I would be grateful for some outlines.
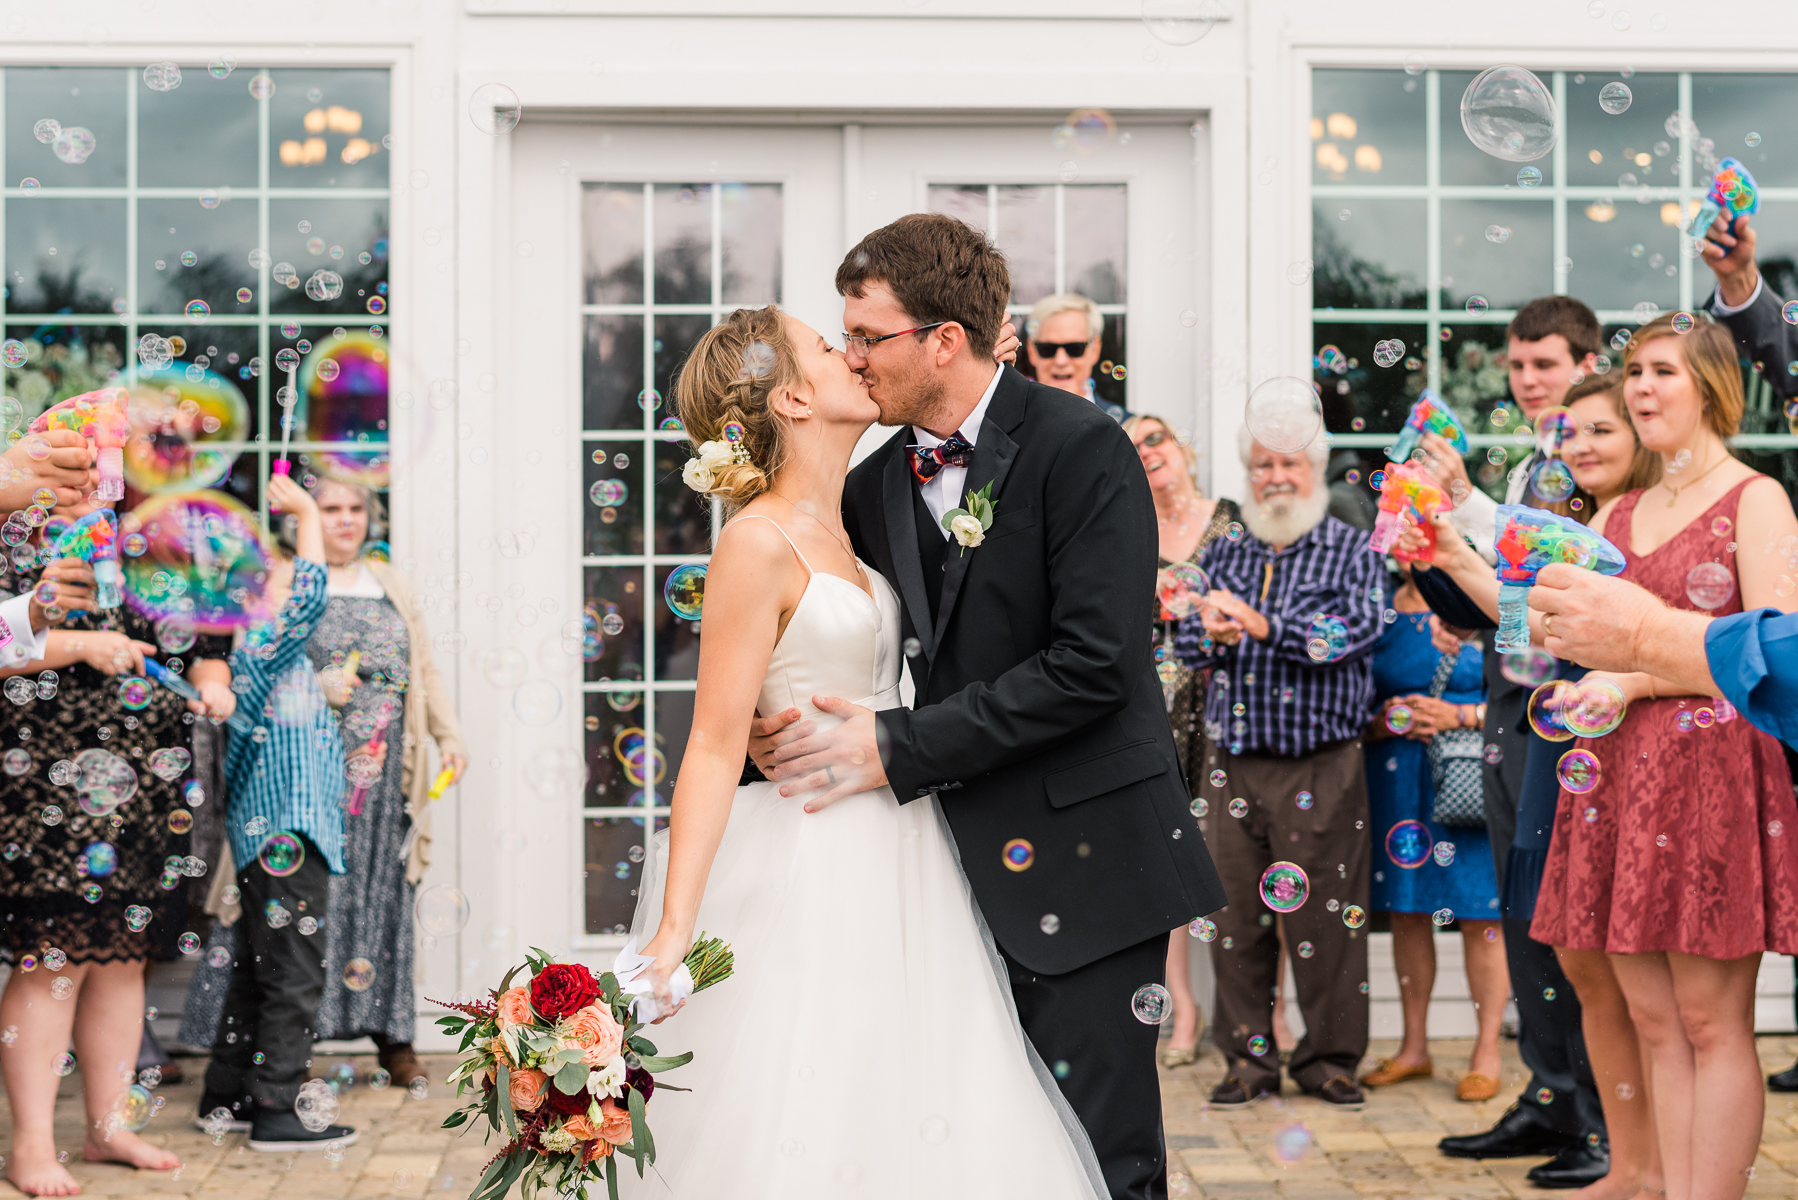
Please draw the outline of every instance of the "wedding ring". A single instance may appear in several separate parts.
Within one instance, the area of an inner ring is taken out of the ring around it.
[[[1547,636],[1554,636],[1552,629],[1552,614],[1545,614],[1544,621],[1544,631]]]
[[[833,769],[827,765],[824,769],[827,779],[833,787],[838,783],[834,775]]]

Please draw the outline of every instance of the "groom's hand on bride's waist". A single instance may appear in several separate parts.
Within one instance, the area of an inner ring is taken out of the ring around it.
[[[877,788],[888,782],[877,744],[878,726],[874,711],[836,697],[819,696],[812,699],[818,709],[842,718],[842,723],[820,733],[813,721],[793,722],[799,714],[792,709],[773,718],[759,718],[751,725],[750,754],[769,780],[780,781],[782,796],[808,795],[804,810],[815,813],[844,797]]]

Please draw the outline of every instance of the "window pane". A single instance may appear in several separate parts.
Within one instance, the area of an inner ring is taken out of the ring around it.
[[[1426,273],[1425,202],[1418,200],[1321,197],[1314,201],[1313,270],[1313,302],[1316,307],[1365,308],[1421,308],[1425,306],[1424,277]]]
[[[1620,77],[1608,72],[1586,73],[1583,84],[1570,74],[1566,81],[1566,158],[1569,183],[1630,189],[1638,186],[1669,187],[1678,185],[1678,139],[1669,135],[1664,128],[1667,119],[1679,107],[1677,74],[1637,74],[1626,82],[1632,94],[1631,106],[1622,114],[1608,114],[1598,103],[1599,90]],[[1618,204],[1633,198],[1626,194],[1618,195]]]
[[[36,68],[8,67],[5,72],[6,98],[6,182],[13,187],[26,176],[36,178],[46,187],[123,187],[127,181],[126,85],[135,72],[130,68]],[[59,160],[52,144],[40,143],[33,134],[35,123],[48,117],[65,128],[84,127],[94,136],[93,150],[84,163],[72,164]]]
[[[600,620],[604,643],[601,655],[586,664],[585,678],[589,680],[642,680],[643,644],[641,590],[642,570],[636,567],[588,567],[584,573],[584,603]],[[619,619],[608,630],[603,623],[611,615]]]
[[[381,188],[389,185],[388,155],[382,141],[390,132],[389,76],[386,70],[326,69],[269,70],[277,88],[269,101],[270,184],[279,187],[336,187]],[[226,80],[247,88],[256,73],[239,70]],[[418,171],[410,183],[414,189],[431,185],[425,171]],[[446,178],[439,186],[453,186]]]
[[[201,325],[185,322],[140,324],[139,334],[154,333],[173,340],[180,350],[168,367],[156,373],[139,372],[140,390],[171,384],[181,391],[179,403],[192,399],[200,408],[195,420],[204,423],[209,416],[219,421],[217,430],[197,429],[191,440],[201,444],[210,441],[250,441],[260,432],[256,412],[259,383],[251,368],[251,360],[258,355],[258,330],[252,326]],[[137,413],[141,401],[133,400],[133,414]],[[167,403],[158,395],[158,404]]]
[[[1426,182],[1426,117],[1424,80],[1397,70],[1315,70],[1312,74],[1312,178],[1315,183],[1422,184]]]
[[[4,369],[4,394],[21,400],[28,416],[34,416],[55,401],[108,385],[124,361],[125,330],[116,326],[83,326],[26,325],[6,327],[4,338],[22,340],[29,354],[24,367]]]
[[[666,804],[672,797],[674,783],[678,776],[691,729],[695,702],[695,693],[691,691],[670,692],[664,691],[656,694],[657,741],[668,759],[667,773],[660,790]]]
[[[722,256],[722,301],[727,305],[760,306],[781,301],[782,201],[780,185],[722,184],[721,188]]]
[[[388,246],[388,202],[383,199],[336,199],[321,195],[318,199],[269,201],[270,254],[276,265],[287,263],[294,269],[296,281],[289,286],[274,282],[269,311],[322,318],[324,314],[370,314],[369,300],[380,297],[379,309],[385,311]],[[334,272],[341,280],[341,293],[334,298],[316,300],[308,293],[308,282],[320,271]]]
[[[620,743],[621,735],[641,731],[643,719],[642,693],[584,693],[586,759],[589,778],[585,804],[592,807],[623,807],[636,785],[624,777],[614,747]]]
[[[1463,71],[1441,71],[1440,76],[1440,181],[1445,185],[1517,186],[1518,172],[1528,165],[1540,170],[1543,184],[1553,184],[1553,153],[1529,163],[1510,162],[1490,155],[1477,148],[1467,136],[1461,122],[1460,109],[1463,93],[1479,72]],[[1539,72],[1545,85],[1550,85],[1549,75]],[[1592,110],[1598,112],[1595,102]]]
[[[255,354],[256,329],[248,327],[215,327],[207,330],[190,324],[153,325],[140,325],[139,334],[154,333],[170,339],[179,338],[182,355],[166,367],[152,372],[140,367],[130,409],[134,436],[126,451],[126,480],[139,494],[215,486],[228,473],[241,450],[234,448],[254,437],[257,382],[249,372],[249,361]],[[222,355],[204,356],[210,338],[217,339]],[[212,369],[198,366],[195,357],[207,357]],[[226,361],[234,353],[239,363]]]
[[[997,244],[1007,257],[1012,281],[1012,303],[1029,304],[1055,292],[1055,188],[1051,186],[1002,186],[997,189]]]
[[[639,316],[587,316],[584,320],[583,397],[583,427],[587,429],[616,429],[641,427],[642,420],[636,398],[644,386],[643,363],[643,318]]]
[[[655,629],[656,676],[659,680],[696,680],[699,649],[699,636],[696,623],[677,618],[663,601],[663,589],[668,575],[675,567],[660,566],[655,569],[655,593],[653,598]]]
[[[643,821],[626,818],[600,818],[586,821],[584,876],[585,900],[585,931],[589,934],[621,934],[628,932],[636,904],[636,894],[642,877],[645,827]],[[637,861],[633,861],[629,851],[637,849]]]
[[[37,197],[6,200],[7,311],[37,313],[103,313],[126,301],[126,202],[122,199],[84,199]]]
[[[1078,185],[1064,188],[1065,274],[1067,289],[1103,305],[1126,302],[1127,192],[1125,185]]]
[[[674,375],[695,342],[713,324],[709,315],[687,315],[659,316],[655,319],[654,366],[654,387],[660,398],[660,404],[650,413],[652,422],[659,425],[660,421],[676,414]]]
[[[1694,117],[1702,136],[1713,138],[1718,158],[1733,155],[1742,161],[1762,187],[1787,187],[1798,185],[1798,160],[1788,150],[1793,138],[1780,114],[1789,114],[1798,100],[1798,78],[1790,74],[1694,74],[1692,81]],[[1747,147],[1745,139],[1749,133],[1761,134],[1759,147]],[[1703,182],[1703,174],[1695,172],[1695,182]]]
[[[582,201],[584,276],[585,303],[641,303],[643,299],[643,188],[639,185],[598,184],[584,186]]]
[[[931,211],[953,216],[984,232],[988,231],[990,213],[989,204],[989,189],[984,185],[929,185],[927,195]]]
[[[1398,430],[1425,383],[1423,361],[1428,327],[1418,324],[1318,323],[1314,325],[1314,378],[1319,388],[1328,429],[1334,433],[1378,433]],[[1404,343],[1404,356],[1393,367],[1381,368],[1372,357],[1375,342],[1396,339]],[[1338,353],[1332,354],[1325,348],[1333,346]]]
[[[214,315],[257,313],[258,271],[249,265],[249,253],[258,243],[258,213],[255,199],[236,199],[209,210],[190,200],[140,198],[138,205],[138,306],[141,313],[182,314],[190,301],[205,301]],[[248,299],[240,302],[236,294],[244,288],[252,289]],[[192,266],[183,256],[192,254]]]
[[[693,492],[682,482],[681,471],[691,452],[691,443],[658,440],[653,443],[654,461],[653,465],[656,554],[709,554],[711,550],[712,501]]]
[[[583,464],[584,524],[585,532],[584,553],[590,555],[642,554],[643,550],[642,512],[645,476],[641,441],[584,443],[588,455]]]
[[[1670,201],[1665,204],[1618,203],[1614,208],[1615,216],[1600,223],[1590,213],[1572,205],[1568,214],[1570,254],[1574,267],[1568,278],[1568,291],[1596,309],[1632,309],[1638,302],[1649,301],[1666,310],[1676,306],[1678,294],[1678,205]]]
[[[236,460],[226,478],[215,486],[233,497],[253,511],[260,511],[262,481],[267,477],[268,466],[255,453],[245,453]]]
[[[1465,201],[1444,199],[1440,206],[1442,249],[1442,307],[1461,310],[1469,296],[1483,295],[1491,308],[1516,308],[1553,290],[1553,205],[1544,202],[1508,201]],[[1570,205],[1568,218],[1572,224],[1576,209]],[[1488,233],[1496,225],[1498,233]]]
[[[664,185],[655,186],[654,233],[655,259],[655,298],[658,303],[709,303],[711,299],[711,275],[710,260],[712,216],[710,185]]]
[[[250,95],[247,81],[255,72],[236,72],[224,79],[215,79],[203,68],[184,69],[179,88],[161,93],[146,86],[139,71],[134,79],[138,108],[138,173],[140,185],[148,187],[255,187],[258,182],[258,102]]]

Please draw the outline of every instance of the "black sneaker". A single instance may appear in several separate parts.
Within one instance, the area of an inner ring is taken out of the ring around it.
[[[207,1090],[202,1096],[194,1123],[196,1130],[213,1135],[221,1132],[248,1131],[252,1128],[251,1114],[253,1110],[253,1102],[247,1094],[234,1098]],[[227,1118],[220,1118],[218,1124],[213,1124],[213,1114],[220,1109],[226,1110]]]
[[[352,1127],[334,1124],[317,1131],[308,1129],[294,1112],[286,1109],[262,1108],[255,1112],[248,1146],[256,1151],[276,1152],[323,1149],[332,1144],[347,1146],[357,1141],[359,1135]]]
[[[1334,1076],[1329,1079],[1319,1088],[1311,1094],[1333,1107],[1350,1111],[1362,1109],[1365,1105],[1365,1098],[1361,1088],[1346,1076]]]
[[[1248,1108],[1273,1094],[1264,1088],[1251,1094],[1247,1085],[1235,1076],[1226,1076],[1212,1091],[1209,1101],[1210,1107],[1225,1110],[1236,1110]]]
[[[1789,1093],[1798,1092],[1798,1063],[1791,1068],[1768,1076],[1767,1083],[1769,1090],[1782,1093]]]

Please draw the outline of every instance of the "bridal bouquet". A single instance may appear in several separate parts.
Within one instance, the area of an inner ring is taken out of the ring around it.
[[[534,949],[485,1001],[438,1003],[457,1012],[437,1022],[452,1036],[460,1034],[462,1059],[447,1080],[476,1097],[445,1120],[444,1128],[457,1128],[482,1115],[509,1139],[479,1180],[469,1200],[499,1200],[516,1181],[527,1200],[542,1188],[587,1200],[587,1185],[604,1178],[611,1199],[618,1197],[617,1157],[632,1157],[639,1175],[655,1160],[655,1146],[646,1119],[646,1107],[659,1084],[654,1075],[688,1063],[691,1053],[663,1057],[641,1031],[655,1007],[645,978],[623,984],[613,971],[596,976],[585,966],[552,962],[546,953]],[[728,945],[702,936],[683,964],[694,993],[729,977],[734,965]],[[528,969],[529,981],[514,987],[513,980]]]

